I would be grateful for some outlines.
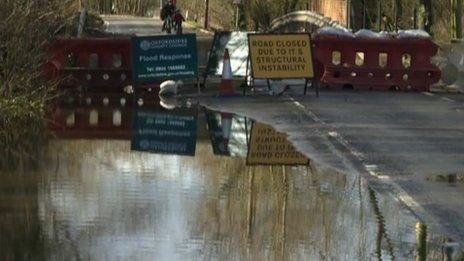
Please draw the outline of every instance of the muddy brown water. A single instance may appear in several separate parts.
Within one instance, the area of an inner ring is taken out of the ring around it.
[[[39,166],[31,170],[0,172],[0,255],[3,260],[415,260],[442,260],[443,254],[441,250],[442,236],[432,234],[415,218],[393,200],[377,196],[361,178],[322,169],[309,160],[306,164],[247,164],[248,148],[252,139],[252,121],[243,117],[228,115],[196,108],[197,116],[194,156],[187,156],[136,151],[131,141],[133,135],[118,128],[118,135],[114,135],[114,128],[91,129],[80,126],[78,130],[70,128],[59,129],[57,137],[44,150]],[[61,119],[68,122],[72,111],[74,124],[84,115],[90,117],[89,110],[71,110],[67,109]],[[213,127],[206,114],[214,116],[220,124],[225,116],[233,120],[229,129],[225,130],[220,126]],[[228,136],[226,148],[211,143],[219,140],[215,132]],[[166,111],[157,107],[149,110],[159,113]]]

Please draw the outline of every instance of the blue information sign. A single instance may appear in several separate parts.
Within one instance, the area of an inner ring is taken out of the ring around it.
[[[149,83],[155,81],[170,79],[192,78],[196,78],[198,74],[197,47],[195,34],[183,34],[179,35],[162,35],[158,36],[132,37],[133,71],[133,78],[136,83]]]
[[[131,145],[131,150],[143,151],[166,154],[185,155],[195,156],[197,133],[197,108],[194,109],[176,109],[171,111],[139,110],[135,111],[134,116],[133,131]]]

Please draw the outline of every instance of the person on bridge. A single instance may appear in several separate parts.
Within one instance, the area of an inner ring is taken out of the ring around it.
[[[169,26],[169,32],[167,33],[170,33],[170,30],[171,24],[167,25],[168,21],[170,24],[172,21],[172,16],[174,13],[176,9],[175,2],[174,4],[173,0],[167,0],[160,13],[160,19],[164,21],[162,29],[164,32]]]

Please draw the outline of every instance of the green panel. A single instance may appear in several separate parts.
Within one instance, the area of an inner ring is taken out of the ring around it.
[[[182,35],[165,35],[159,36],[137,37],[132,37],[133,69],[133,78],[136,83],[149,83],[171,79],[173,80],[187,78],[196,78],[198,74],[198,62],[197,57],[196,34],[184,34]]]

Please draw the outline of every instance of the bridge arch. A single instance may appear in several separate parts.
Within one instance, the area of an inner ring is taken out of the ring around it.
[[[347,28],[338,22],[334,21],[329,18],[317,13],[310,11],[297,11],[295,12],[289,13],[273,20],[271,23],[269,31],[274,33],[297,32],[305,32],[312,33],[316,31],[320,28],[327,26],[337,28],[343,30],[348,30]]]

